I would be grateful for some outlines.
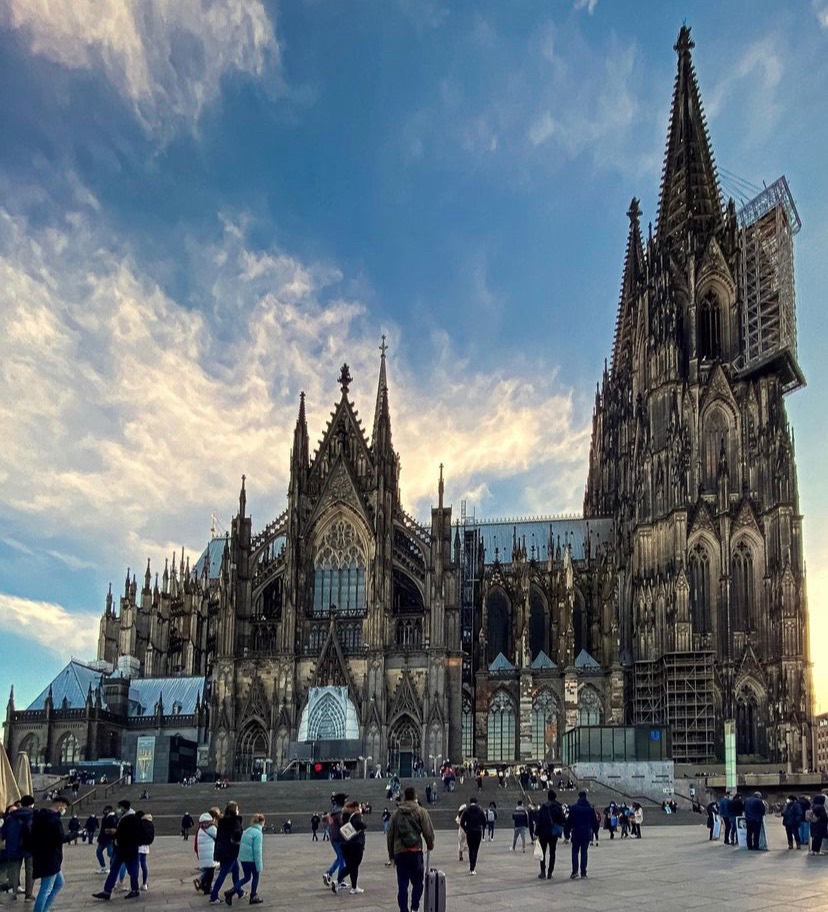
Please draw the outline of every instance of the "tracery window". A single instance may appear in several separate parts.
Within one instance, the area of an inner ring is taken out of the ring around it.
[[[720,460],[723,448],[726,456],[730,457],[729,442],[729,425],[726,417],[720,408],[716,408],[705,420],[703,444],[703,473],[705,490],[715,491],[717,485]]]
[[[418,648],[422,646],[422,622],[418,619],[402,619],[397,621],[395,628],[395,640],[397,645]]]
[[[721,308],[717,296],[712,292],[708,292],[701,301],[698,312],[698,352],[700,361],[711,361],[718,360],[721,356]]]
[[[353,526],[346,519],[340,519],[331,525],[317,548],[315,559],[313,615],[326,615],[332,607],[340,612],[363,612],[366,606],[365,577],[366,562],[365,555]]]
[[[474,757],[474,721],[472,705],[470,698],[465,696],[462,703],[461,728],[461,746],[464,759]]]
[[[579,726],[595,726],[601,724],[602,710],[601,700],[594,688],[588,685],[582,687],[579,693],[578,702],[578,722]]]
[[[709,557],[707,551],[699,544],[694,547],[690,553],[689,562],[690,608],[695,633],[703,634],[711,632],[711,598]]]
[[[64,736],[59,745],[59,763],[63,766],[71,766],[80,760],[80,746],[77,740],[73,734],[69,733]]]
[[[501,653],[508,658],[510,653],[510,606],[508,598],[503,590],[495,588],[487,596],[487,628],[486,632],[488,648],[487,655],[487,661],[490,665],[497,657]]]
[[[754,623],[754,575],[752,551],[744,542],[740,542],[735,548],[732,558],[731,581],[731,597],[735,629],[745,631],[751,629]]]
[[[503,690],[497,692],[490,705],[487,720],[488,760],[498,762],[512,762],[515,758],[515,711],[513,702]]]
[[[532,713],[532,759],[544,760],[550,752],[554,756],[557,750],[558,724],[558,704],[553,694],[545,690],[539,693],[533,702]]]

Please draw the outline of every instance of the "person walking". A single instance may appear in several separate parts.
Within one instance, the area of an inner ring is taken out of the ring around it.
[[[516,851],[516,845],[519,837],[522,844],[522,852],[525,853],[526,849],[526,840],[529,824],[528,812],[524,806],[522,800],[518,800],[515,810],[512,814],[513,824],[513,843],[510,851]]]
[[[194,849],[197,860],[197,865],[201,871],[201,875],[193,880],[196,891],[205,894],[210,894],[215,871],[215,865],[214,850],[217,833],[216,822],[212,813],[206,812],[200,815],[194,839]]]
[[[122,865],[130,877],[130,890],[126,898],[139,898],[138,879],[138,848],[141,843],[140,822],[129,800],[123,799],[117,803],[119,817],[114,839],[114,847],[108,875],[102,891],[93,894],[93,898],[106,901],[110,899]]]
[[[487,833],[489,841],[492,841],[494,837],[495,826],[497,819],[497,814],[496,803],[493,801],[489,803],[485,816],[486,818],[486,823]]]
[[[342,817],[342,810],[348,796],[344,793],[336,793],[331,796],[331,808],[324,820],[327,829],[328,837],[335,854],[335,858],[323,876],[325,886],[330,887],[334,879],[338,880],[338,875],[344,864],[344,860],[342,852],[342,840],[340,832]]]
[[[418,912],[423,891],[424,877],[425,872],[422,845],[424,840],[429,853],[434,849],[434,830],[428,811],[419,804],[415,787],[405,787],[402,800],[392,815],[387,837],[387,847],[389,858],[395,862],[398,888],[398,905],[400,912]],[[411,891],[409,904],[409,886]]]
[[[745,812],[747,835],[747,849],[755,851],[759,849],[759,841],[763,820],[766,813],[766,809],[761,792],[757,791],[745,801]]]
[[[239,848],[243,831],[243,825],[238,804],[232,800],[226,807],[224,813],[218,822],[216,838],[214,849],[214,858],[220,865],[218,874],[213,883],[210,895],[210,904],[220,904],[219,893],[228,874],[232,876],[233,891],[241,898],[245,895],[239,884],[239,866],[238,862]]]
[[[811,811],[811,835],[812,839],[810,855],[823,855],[827,854],[822,848],[823,842],[828,834],[828,812],[826,812],[826,798],[824,794],[818,794],[813,797]]]
[[[258,894],[259,877],[263,869],[263,827],[265,823],[265,816],[259,813],[252,816],[249,826],[242,833],[238,857],[244,875],[237,886],[242,887],[251,882],[249,904],[260,904],[264,902]],[[225,893],[225,902],[230,905],[236,890],[230,890]]]
[[[311,818],[312,841],[319,841],[318,836],[318,832],[321,821],[321,817],[318,813],[314,813]]]
[[[364,889],[358,886],[359,868],[363,858],[365,846],[365,832],[366,828],[359,803],[354,801],[347,803],[343,808],[340,834],[343,835],[342,850],[345,866],[340,869],[337,882],[332,885],[332,891],[336,892],[345,888],[345,878],[350,877],[351,886],[350,891],[351,895],[364,893]],[[344,838],[343,827],[347,833],[351,832],[348,828],[349,823],[354,831],[349,838]]]
[[[804,817],[801,805],[795,795],[789,795],[782,814],[782,821],[785,829],[787,840],[789,850],[793,850],[795,841],[797,851],[802,848],[800,837],[800,825]]]
[[[66,882],[62,872],[63,846],[67,839],[61,820],[70,805],[69,799],[61,795],[57,795],[52,799],[51,808],[42,808],[34,811],[32,819],[32,834],[31,838],[33,879],[40,879],[40,886],[32,912],[48,912],[56,896]]]
[[[92,812],[87,818],[84,824],[84,828],[86,835],[86,840],[90,846],[92,845],[96,834],[98,830],[99,824],[97,816]]]
[[[6,859],[11,900],[17,900],[19,890],[21,869],[24,870],[24,887],[25,899],[33,900],[33,867],[31,851],[32,843],[32,824],[34,816],[34,798],[30,795],[24,795],[20,799],[15,809],[6,815],[2,830],[5,845]]]
[[[138,860],[141,879],[141,891],[148,891],[148,880],[149,876],[148,861],[150,850],[150,845],[154,841],[155,831],[152,814],[146,813],[138,811],[137,815],[140,821],[140,832],[141,836],[138,848]]]
[[[181,820],[181,834],[184,841],[187,841],[189,837],[189,832],[194,826],[194,821],[191,815],[187,812],[185,812]]]
[[[539,808],[536,829],[537,836],[543,855],[540,861],[540,871],[537,879],[551,879],[555,868],[557,842],[564,834],[565,815],[562,805],[557,800],[557,795],[555,791],[550,789],[547,794],[547,801]]]
[[[476,876],[476,867],[480,845],[483,839],[488,823],[487,816],[480,807],[476,797],[471,797],[466,808],[460,817],[460,826],[465,831],[468,848],[469,860],[469,875]]]
[[[82,828],[81,823],[76,814],[73,814],[69,821],[68,826],[70,837],[69,842],[74,845],[77,845],[77,841]]]
[[[644,818],[644,810],[640,803],[634,802],[632,807],[633,811],[632,830],[633,838],[642,839],[641,828]]]
[[[465,831],[460,824],[462,815],[468,805],[462,804],[459,808],[454,822],[458,825],[458,858],[460,862],[464,861],[464,853],[468,848],[468,843]]]
[[[103,809],[100,829],[97,840],[96,856],[99,866],[99,874],[108,874],[113,850],[113,845],[118,819],[112,807],[108,805]]]
[[[589,845],[594,829],[596,817],[596,811],[588,800],[586,791],[580,791],[576,803],[569,808],[567,820],[567,830],[570,834],[572,859],[572,872],[569,879],[578,879],[580,873],[581,878],[587,878],[588,851]]]

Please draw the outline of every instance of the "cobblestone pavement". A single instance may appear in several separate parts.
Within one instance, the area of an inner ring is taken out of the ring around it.
[[[781,821],[769,821],[771,851],[752,853],[708,841],[704,827],[644,828],[642,840],[601,840],[599,848],[589,850],[589,879],[570,881],[570,846],[560,843],[554,878],[550,881],[537,880],[538,867],[530,851],[511,853],[511,830],[499,829],[493,843],[486,842],[481,849],[476,878],[467,875],[467,865],[458,862],[455,831],[439,831],[431,863],[447,871],[448,912],[497,912],[560,909],[570,912],[605,912],[613,908],[629,908],[641,912],[726,909],[730,912],[762,912],[792,908],[799,912],[828,909],[828,857],[809,857],[806,851],[787,851]],[[329,844],[301,836],[265,836],[265,867],[259,891],[264,900],[261,909],[300,909],[304,912],[396,912],[396,884],[393,869],[384,865],[386,858],[382,834],[370,831],[359,883],[366,890],[362,896],[334,895],[323,887],[321,876],[333,857]],[[212,908],[205,897],[195,894],[191,881],[195,875],[192,845],[176,837],[159,837],[151,848],[149,890],[137,900],[125,900],[117,891],[108,905],[91,899],[91,893],[100,889],[103,878],[97,874],[93,850],[87,846],[66,846],[64,869],[67,881],[54,906],[55,912],[73,912],[99,907],[175,912]],[[19,912],[32,908],[32,903],[13,903]],[[248,907],[247,899],[233,902],[234,907]]]

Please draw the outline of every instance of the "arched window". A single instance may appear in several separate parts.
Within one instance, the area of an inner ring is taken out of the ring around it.
[[[340,519],[332,524],[318,546],[315,558],[313,613],[317,615],[325,615],[332,609],[341,612],[363,612],[366,605],[365,580],[365,556],[354,527],[346,519]]]
[[[574,636],[574,654],[576,658],[581,651],[585,649],[589,652],[591,648],[586,612],[584,608],[583,599],[580,593],[576,589],[575,596],[575,603],[573,611],[572,620]]]
[[[586,685],[580,689],[578,700],[578,726],[596,726],[601,724],[602,712],[602,707],[600,698],[593,687]]]
[[[501,652],[506,658],[510,658],[510,605],[508,597],[502,589],[496,588],[488,593],[487,602],[488,621],[487,626],[487,641],[488,647],[487,660],[490,665]]]
[[[533,702],[532,713],[532,758],[541,761],[554,758],[557,754],[558,726],[558,703],[553,694],[545,690],[539,693]]]
[[[256,773],[261,773],[265,766],[264,761],[268,755],[268,738],[266,733],[259,723],[253,722],[244,729],[238,741],[236,772],[241,777],[249,778]]]
[[[72,766],[80,760],[80,746],[77,740],[73,734],[68,733],[61,740],[59,746],[59,762],[61,766]]]
[[[699,544],[694,547],[690,554],[689,563],[690,607],[694,631],[698,634],[705,634],[711,632],[712,624],[710,576],[709,558],[706,550]]]
[[[762,756],[764,753],[765,741],[758,696],[750,686],[744,686],[738,693],[736,701],[736,729],[737,755],[745,755]]]
[[[32,766],[37,765],[40,761],[40,747],[39,740],[36,734],[30,733],[20,742],[19,751],[27,755]]]
[[[736,630],[746,631],[752,629],[755,621],[754,606],[754,576],[752,551],[745,542],[740,542],[735,548],[732,556],[731,581],[731,598],[733,613],[733,623]]]
[[[487,722],[488,760],[498,762],[512,762],[515,758],[515,711],[513,702],[503,690],[497,692],[490,705]]]
[[[701,301],[698,311],[698,337],[697,341],[699,358],[702,361],[714,361],[721,358],[721,308],[717,296],[712,292],[708,292]]]
[[[308,718],[307,740],[311,741],[322,740],[339,740],[345,738],[345,706],[331,693],[326,693],[315,703],[310,712]]]
[[[720,458],[723,450],[726,456],[730,459],[729,440],[729,423],[723,411],[719,408],[715,408],[705,419],[703,443],[703,484],[705,490],[715,492],[717,488]]]
[[[474,718],[471,700],[468,696],[464,696],[462,704],[461,729],[461,746],[464,759],[474,757]]]
[[[530,604],[530,619],[529,642],[531,659],[534,660],[539,653],[547,650],[546,635],[546,619],[547,613],[545,600],[539,588],[533,585],[530,590],[529,600]]]

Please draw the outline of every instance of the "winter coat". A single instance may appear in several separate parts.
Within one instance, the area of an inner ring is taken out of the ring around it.
[[[105,846],[112,842],[115,835],[106,831],[117,829],[118,819],[114,813],[109,813],[104,816],[101,822],[101,828],[97,840],[99,844]]]
[[[760,798],[756,796],[750,796],[745,802],[745,816],[748,821],[761,821],[766,812],[764,801]]]
[[[797,827],[804,819],[804,813],[798,800],[788,802],[783,810],[782,819],[784,826],[792,828]]]
[[[30,807],[20,807],[6,816],[3,828],[3,835],[5,839],[5,856],[8,861],[17,861],[31,857],[31,837],[34,809]]]
[[[218,821],[214,857],[219,863],[237,860],[239,852],[239,847],[243,831],[243,824],[241,818],[236,813],[227,813]]]
[[[568,827],[574,837],[584,837],[589,838],[592,834],[595,821],[595,810],[586,797],[579,797],[575,804],[569,808],[569,815],[567,819]]]
[[[362,816],[360,813],[349,814],[343,811],[342,820],[342,824],[351,823],[357,831],[348,841],[343,840],[343,849],[347,846],[351,847],[360,846],[365,847],[365,837],[364,832],[367,828]]]
[[[98,828],[98,818],[91,814],[87,819],[84,825],[84,829],[86,830],[90,840],[93,838]]]
[[[261,872],[263,869],[263,859],[262,855],[263,839],[262,824],[254,824],[243,830],[238,852],[238,858],[240,862],[251,862],[255,863],[256,871]]]
[[[745,807],[743,799],[740,797],[735,797],[730,799],[729,810],[729,815],[733,818],[740,816],[744,814]]]
[[[521,806],[516,808],[512,815],[513,825],[515,829],[528,827],[529,823],[528,815],[526,809]]]
[[[61,817],[57,812],[47,808],[42,808],[34,812],[32,824],[32,851],[33,875],[35,879],[53,876],[61,870],[63,858],[63,845],[69,837],[64,832]]]
[[[196,832],[194,843],[197,859],[198,868],[209,868],[214,866],[214,851],[216,842],[217,830],[216,825],[210,824],[205,828],[199,827]]]
[[[181,825],[181,829],[186,830],[191,829],[194,825],[194,821],[191,815],[187,814],[182,816]]]
[[[812,837],[817,837],[821,836],[824,839],[828,834],[828,812],[826,812],[825,800],[824,796],[818,795],[813,798],[811,811],[812,815],[811,826],[811,833]]]
[[[460,816],[459,825],[466,833],[483,833],[487,824],[486,812],[476,804],[470,804],[463,812]]]
[[[719,802],[719,811],[722,818],[727,818],[731,816],[730,807],[730,798],[724,796]]]
[[[412,847],[405,847],[398,833],[398,826],[401,816],[413,817],[413,823],[421,832],[421,841],[425,840],[428,851],[434,850],[434,831],[429,813],[415,800],[409,801],[403,800],[392,815],[387,835],[387,845],[389,857],[402,852],[412,851]],[[414,847],[414,851],[421,850],[421,843],[419,849]]]
[[[115,837],[115,845],[119,855],[123,859],[134,858],[138,853],[138,848],[142,840],[142,829],[140,819],[131,808],[122,816],[118,822]]]

